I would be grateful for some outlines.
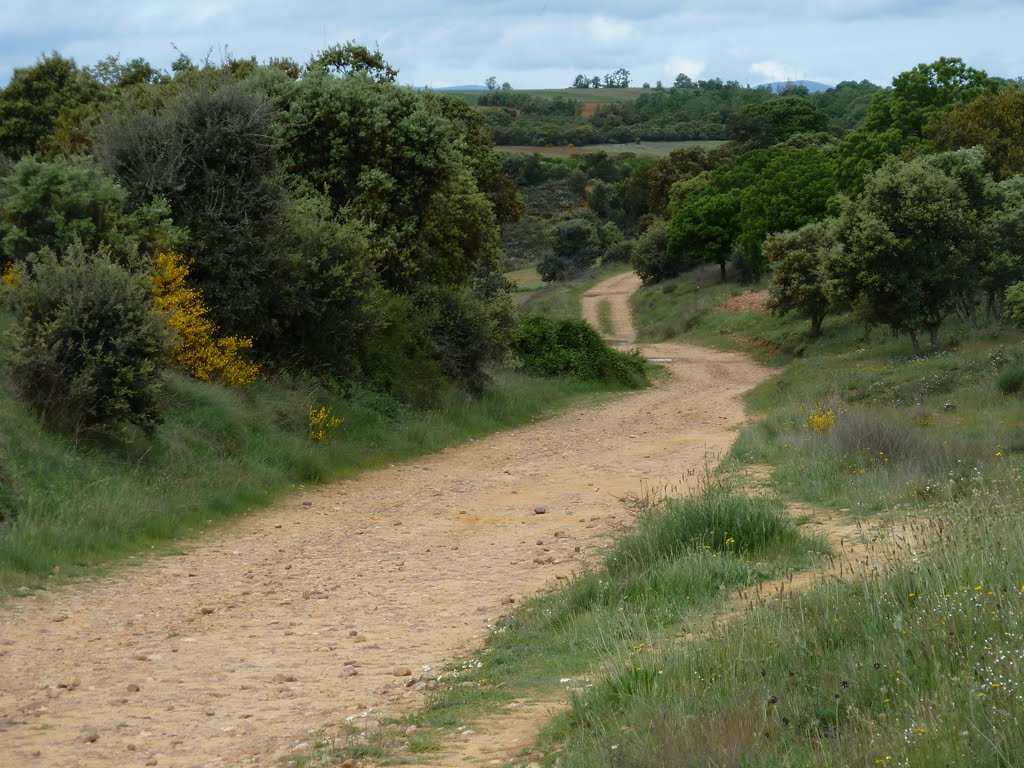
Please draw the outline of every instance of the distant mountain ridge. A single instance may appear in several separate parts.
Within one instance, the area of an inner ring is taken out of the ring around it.
[[[781,92],[790,87],[797,86],[801,86],[807,88],[809,92],[816,93],[830,90],[833,86],[814,81],[806,80],[795,80],[791,81],[782,81],[769,83],[765,84],[775,93]]]

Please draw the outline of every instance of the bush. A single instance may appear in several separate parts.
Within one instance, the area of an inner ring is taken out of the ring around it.
[[[1024,362],[1004,368],[998,375],[996,379],[996,384],[1000,392],[1005,395],[1014,394],[1024,392]]]
[[[537,267],[543,281],[548,282],[566,279],[575,276],[596,262],[602,250],[599,232],[593,221],[583,217],[568,219],[557,223],[548,231],[548,238],[553,250]]]
[[[634,268],[645,284],[652,284],[677,275],[682,269],[682,265],[668,253],[667,222],[660,219],[653,222],[637,241],[633,252],[632,261]]]
[[[520,319],[512,349],[521,365],[527,372],[544,376],[567,376],[579,379],[601,381],[638,388],[647,383],[644,359],[636,352],[625,353],[610,348],[594,328],[582,320],[552,320],[539,316],[526,316]]]
[[[1006,313],[1008,317],[1019,325],[1024,326],[1024,282],[1020,282],[1008,287],[1005,299]]]
[[[47,251],[31,261],[26,275],[10,288],[6,298],[17,320],[12,330],[12,378],[20,397],[51,427],[77,433],[85,429],[126,422],[150,431],[161,421],[157,398],[161,390],[160,367],[165,355],[166,335],[159,318],[151,311],[147,278],[132,273],[104,256],[75,247],[59,258]]]

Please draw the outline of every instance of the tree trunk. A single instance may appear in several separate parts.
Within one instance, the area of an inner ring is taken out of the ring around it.
[[[822,333],[821,329],[825,314],[825,313],[812,314],[811,319],[811,325],[810,338],[819,338]]]
[[[720,268],[720,272],[721,282],[726,282],[726,261],[720,261],[719,264]]]
[[[933,352],[938,350],[938,340],[939,324],[928,325],[927,329],[929,333],[930,341],[930,348]]]
[[[916,330],[909,330],[908,332],[910,337],[915,355],[921,355],[922,353]]]

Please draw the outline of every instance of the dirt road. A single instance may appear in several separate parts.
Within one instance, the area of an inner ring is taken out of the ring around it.
[[[347,481],[310,490],[184,545],[184,554],[150,560],[109,577],[12,601],[0,614],[0,766],[199,766],[270,765],[304,747],[313,732],[413,707],[421,696],[402,673],[440,667],[478,644],[495,618],[509,608],[509,599],[532,593],[571,571],[606,543],[609,527],[626,518],[618,498],[642,488],[673,485],[727,448],[744,417],[740,396],[770,373],[743,357],[680,345],[648,347],[647,355],[667,359],[671,374],[655,387]],[[622,305],[636,278],[614,277],[583,299],[589,317],[602,299],[612,300],[617,337],[635,338]]]

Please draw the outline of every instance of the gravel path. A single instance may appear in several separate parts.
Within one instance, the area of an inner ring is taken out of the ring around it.
[[[181,555],[148,559],[108,577],[15,600],[0,613],[0,766],[206,766],[271,765],[305,747],[312,733],[403,711],[420,703],[433,671],[477,646],[494,620],[518,599],[563,578],[607,543],[609,528],[626,520],[619,498],[647,487],[671,487],[727,449],[744,417],[740,396],[770,373],[743,356],[666,343],[645,348],[648,357],[669,358],[670,375],[648,390],[573,410],[528,426],[479,439],[441,453],[301,493],[185,544]],[[583,299],[589,313],[602,298],[612,298],[617,337],[636,338],[622,308],[636,281],[619,275]]]

